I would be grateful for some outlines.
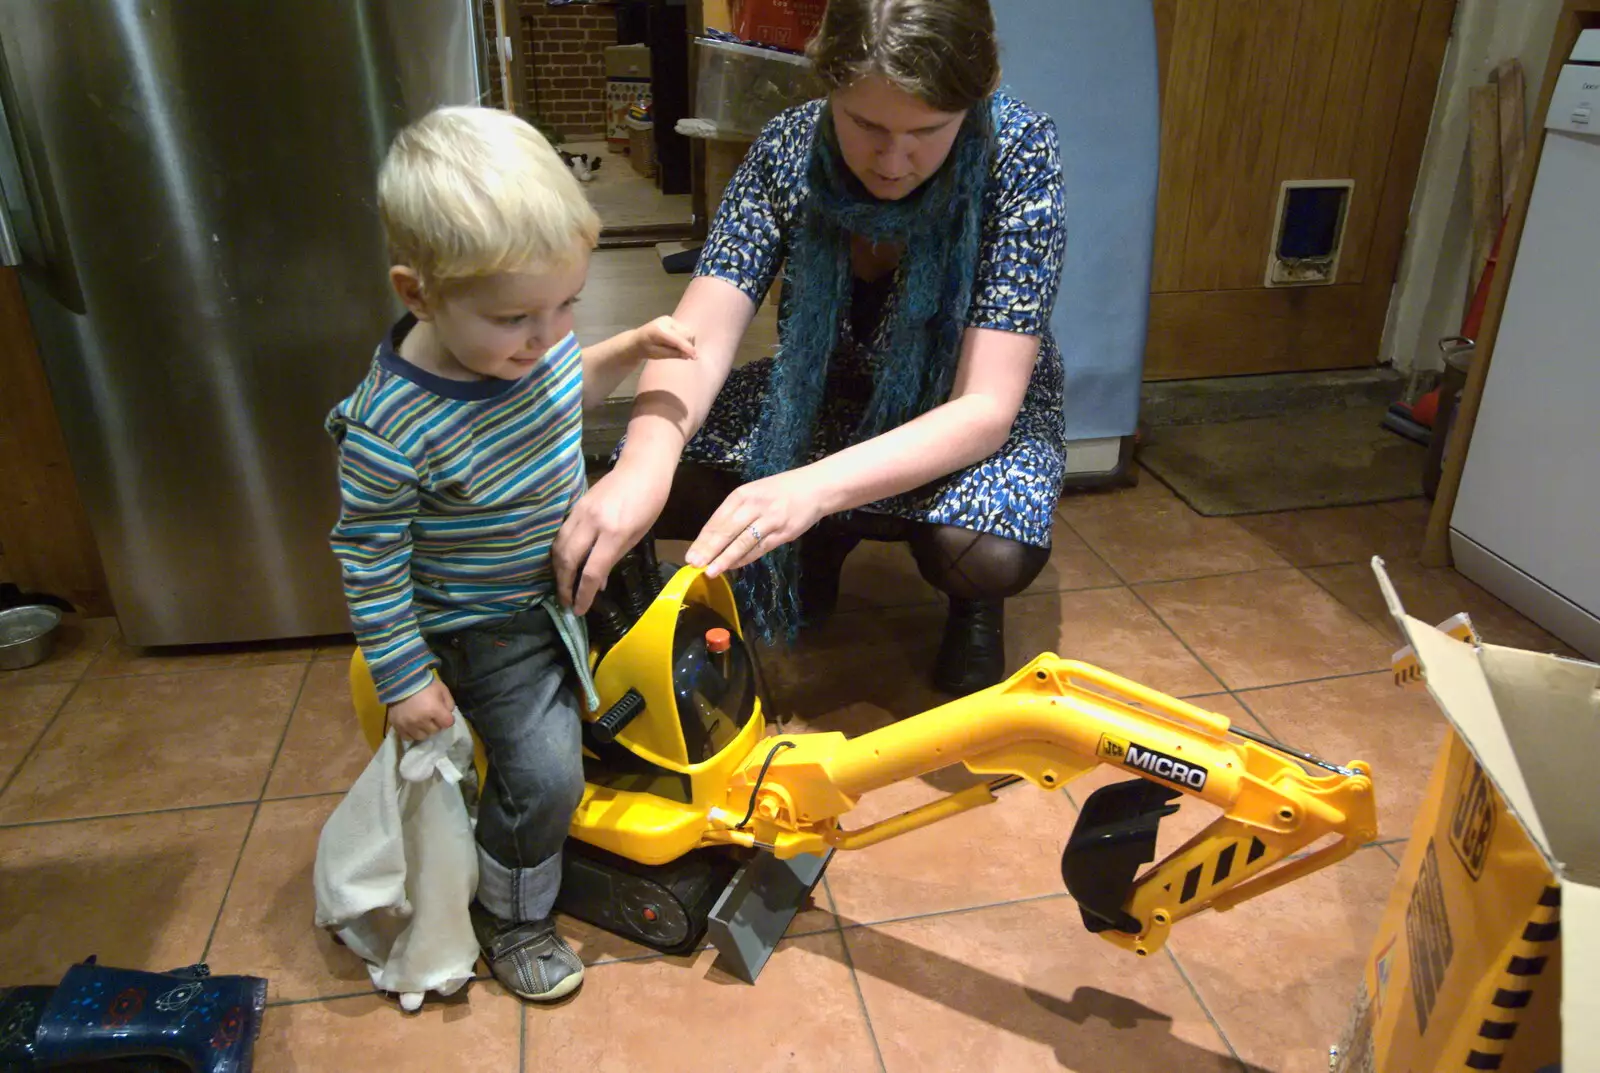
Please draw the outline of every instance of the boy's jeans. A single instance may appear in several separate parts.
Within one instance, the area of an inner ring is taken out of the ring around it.
[[[441,659],[440,676],[482,742],[487,756],[487,778],[480,797],[476,833],[480,870],[478,899],[492,915],[511,922],[539,921],[551,915],[561,879],[561,850],[584,787],[580,709],[569,656],[547,611],[538,607],[497,625],[469,628],[429,637],[430,646]]]

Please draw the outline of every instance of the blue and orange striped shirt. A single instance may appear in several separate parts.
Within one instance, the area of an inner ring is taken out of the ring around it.
[[[535,606],[554,592],[551,544],[569,510],[586,488],[581,446],[582,359],[578,342],[570,333],[520,380],[459,381],[438,377],[403,360],[396,349],[416,320],[407,314],[379,346],[366,379],[327,417],[326,428],[339,444],[340,517],[329,538],[340,567],[355,634],[383,702],[392,704],[426,686],[436,661],[423,636],[504,619]]]

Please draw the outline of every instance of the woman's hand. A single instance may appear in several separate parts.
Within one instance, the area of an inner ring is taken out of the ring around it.
[[[687,555],[688,564],[705,568],[706,575],[712,577],[747,564],[806,533],[827,513],[823,489],[810,471],[801,468],[745,484],[728,496],[702,529]]]
[[[618,560],[643,537],[665,506],[673,475],[670,470],[663,476],[647,468],[621,463],[597,482],[576,505],[551,545],[559,600],[580,616],[586,613]]]
[[[390,706],[388,710],[388,721],[402,739],[409,741],[420,741],[453,725],[455,704],[448,688],[436,677],[427,686]]]

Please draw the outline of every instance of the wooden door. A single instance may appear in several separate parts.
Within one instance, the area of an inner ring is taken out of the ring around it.
[[[1162,82],[1162,155],[1146,378],[1160,379],[1370,366],[1376,363],[1412,195],[1456,0],[1154,0]],[[1269,288],[1264,282],[1281,184],[1287,180],[1353,180],[1337,275],[1327,284]]]
[[[81,502],[43,366],[37,352],[33,331],[16,269],[0,267],[0,580],[15,583],[25,591],[38,591],[64,598],[88,615],[106,615],[112,610],[100,557]]]

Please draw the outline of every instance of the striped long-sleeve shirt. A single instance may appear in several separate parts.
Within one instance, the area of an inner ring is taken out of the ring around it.
[[[582,352],[570,334],[520,380],[457,381],[434,376],[399,357],[396,346],[415,322],[407,315],[379,347],[369,373],[353,393],[330,413],[325,427],[339,444],[340,517],[329,538],[341,569],[354,632],[384,703],[395,703],[426,685],[436,661],[423,635],[503,619],[534,606],[554,591],[550,547],[564,517],[585,488],[581,444]]]

